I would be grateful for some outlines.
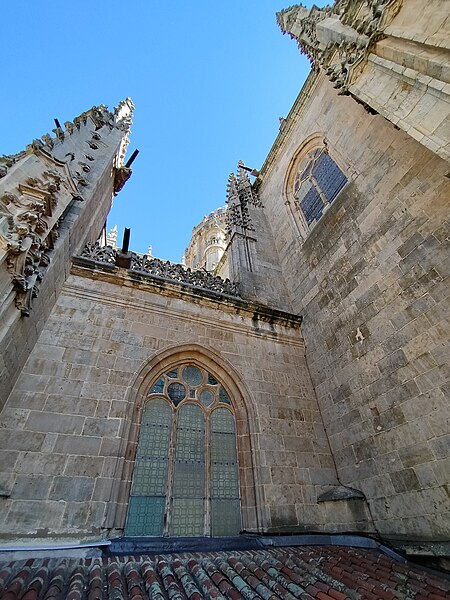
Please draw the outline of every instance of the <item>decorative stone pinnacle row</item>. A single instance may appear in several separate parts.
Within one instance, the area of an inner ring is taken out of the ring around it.
[[[131,252],[131,263],[130,270],[169,281],[179,283],[229,296],[239,297],[239,285],[230,281],[202,270],[192,270],[180,264],[165,261],[145,255],[141,255]],[[117,265],[117,258],[121,252],[109,246],[101,246],[97,243],[88,243],[80,256],[96,262],[113,265]]]
[[[301,53],[306,54],[315,70],[322,69],[340,92],[347,95],[355,67],[367,59],[371,46],[382,37],[384,29],[400,10],[403,0],[337,0],[334,5],[320,8],[314,5],[310,10],[301,4],[292,6],[277,13],[277,21],[282,31],[297,41]]]
[[[27,146],[26,150],[12,155],[6,155],[0,156],[0,178],[5,176],[9,168],[30,153],[42,150],[50,152],[56,143],[64,143],[65,138],[70,136],[90,119],[94,125],[96,131],[106,125],[111,130],[115,128],[125,132],[126,135],[121,154],[120,159],[125,155],[125,151],[128,144],[128,136],[131,128],[134,105],[130,98],[126,98],[115,107],[113,112],[109,111],[106,105],[102,105],[94,106],[90,109],[73,118],[73,122],[64,122],[65,130],[59,127],[52,130],[55,134],[55,138],[47,133],[41,136],[41,139],[35,139]]]

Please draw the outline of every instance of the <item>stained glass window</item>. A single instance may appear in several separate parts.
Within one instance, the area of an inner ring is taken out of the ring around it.
[[[168,387],[168,394],[171,400],[176,404],[177,404],[185,398],[186,394],[186,390],[183,384],[176,383],[171,383]]]
[[[211,525],[212,535],[235,535],[239,533],[240,526],[239,509],[239,486],[234,418],[231,412],[224,408],[218,408],[213,411],[210,418],[211,436],[211,480],[210,484],[211,502]]]
[[[164,388],[164,380],[165,379],[161,378],[152,386],[150,393],[162,393]]]
[[[189,366],[183,369],[183,380],[187,383],[193,386],[199,386],[202,382],[202,373],[198,368]]]
[[[204,414],[199,406],[192,404],[186,404],[179,410],[176,437],[176,448],[172,494],[173,492],[173,507],[170,531],[171,535],[184,535],[188,536],[203,535],[204,531],[205,497],[205,441]]]
[[[172,421],[172,410],[167,402],[162,399],[154,399],[147,403],[144,410],[137,453],[125,534],[130,536],[145,535],[162,535],[163,527],[168,467],[169,444]]]
[[[223,387],[220,387],[219,396],[219,401],[225,403],[230,404],[230,401],[227,393]]]
[[[131,536],[156,536],[165,535],[188,536],[211,535],[221,536],[238,534],[240,526],[239,476],[237,458],[235,424],[230,398],[227,391],[214,376],[199,367],[187,364],[169,371],[150,386],[148,401],[144,408],[132,484],[125,534]],[[152,397],[156,393],[163,395],[165,399]],[[223,403],[229,404],[225,409]]]
[[[203,390],[200,394],[200,399],[202,403],[206,406],[210,406],[214,401],[214,395],[212,391],[208,390]]]
[[[301,208],[308,225],[320,219],[326,206],[332,203],[348,181],[347,178],[332,158],[330,157],[326,146],[316,149],[308,154],[299,165],[294,183],[294,195]]]

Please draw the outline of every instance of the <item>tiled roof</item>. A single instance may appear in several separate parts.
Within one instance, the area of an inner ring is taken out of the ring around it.
[[[166,555],[105,558],[63,559],[49,558],[7,563],[0,566],[0,600],[200,600],[204,598],[236,600],[293,600],[297,598],[304,600],[378,600],[410,599],[421,600],[444,600],[450,598],[450,580],[408,563],[402,564],[379,551],[335,546],[304,546],[257,550],[174,554]]]

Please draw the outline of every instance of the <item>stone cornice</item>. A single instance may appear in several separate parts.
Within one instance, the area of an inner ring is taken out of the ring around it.
[[[269,324],[269,327],[277,325],[288,328],[299,329],[302,321],[302,316],[289,313],[268,307],[259,303],[232,296],[206,289],[202,289],[186,283],[172,281],[146,273],[118,267],[113,264],[99,262],[83,257],[73,257],[71,274],[103,281],[126,288],[137,288],[161,295],[178,298],[188,302],[199,303],[210,306],[225,312],[237,314],[250,318],[255,325],[259,322]]]

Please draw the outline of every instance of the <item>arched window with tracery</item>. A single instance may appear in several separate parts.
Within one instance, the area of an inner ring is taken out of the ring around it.
[[[300,209],[308,227],[320,219],[327,208],[336,198],[348,181],[346,176],[330,155],[327,144],[324,142],[303,154],[294,163],[294,171],[291,177],[293,195]]]
[[[151,386],[144,407],[132,483],[125,534],[131,536],[169,536],[234,535],[239,533],[241,525],[235,418],[228,392],[216,378],[205,370],[194,365],[186,364],[168,371]]]

